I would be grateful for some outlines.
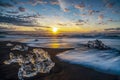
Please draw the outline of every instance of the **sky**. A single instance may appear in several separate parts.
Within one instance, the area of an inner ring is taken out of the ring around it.
[[[51,33],[53,28],[57,28],[59,34],[62,33],[86,33],[105,32],[120,32],[120,0],[0,0],[0,31],[33,31],[45,33]]]

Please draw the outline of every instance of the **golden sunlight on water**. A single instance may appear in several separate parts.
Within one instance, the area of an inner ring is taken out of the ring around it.
[[[72,48],[74,47],[70,44],[64,43],[59,43],[55,42],[57,43],[52,43],[44,44],[45,47],[50,48]]]
[[[71,44],[65,43],[62,41],[58,39],[54,38],[55,39],[51,39],[53,40],[49,42],[51,43],[44,44],[46,47],[51,48],[72,48],[74,46]]]
[[[32,42],[34,43],[28,43],[28,46],[36,47],[49,48],[74,48],[74,45],[70,43],[67,43],[61,40],[62,39],[53,38],[55,39],[50,39],[46,41],[44,40],[46,42],[40,43],[39,44],[39,40],[37,43]]]

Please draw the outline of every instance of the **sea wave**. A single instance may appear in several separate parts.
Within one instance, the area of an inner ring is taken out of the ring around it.
[[[103,50],[93,49],[84,49],[84,47],[81,48],[83,49],[79,48],[74,50],[67,51],[57,55],[58,58],[66,62],[68,62],[72,64],[78,64],[92,69],[102,72],[111,74],[120,75],[120,52],[118,50],[112,49]]]

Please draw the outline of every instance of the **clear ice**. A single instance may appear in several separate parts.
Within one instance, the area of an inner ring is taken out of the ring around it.
[[[102,41],[98,40],[93,40],[95,41],[88,41],[87,46],[90,48],[103,49],[110,49],[110,47],[106,46]]]
[[[7,43],[6,46],[13,46],[13,44],[9,43]]]
[[[54,68],[55,63],[51,61],[53,60],[50,59],[50,57],[47,52],[42,49],[33,49],[31,53],[28,53],[23,55],[23,53],[19,54],[10,52],[12,53],[9,54],[9,58],[11,59],[4,61],[4,64],[18,63],[20,66],[18,73],[18,77],[20,80],[24,80],[25,77],[31,77],[37,75],[37,73],[49,73],[52,68],[53,66]],[[24,50],[23,47],[22,47],[19,45],[15,46],[12,50]]]
[[[21,45],[17,45],[15,46],[10,50],[16,50],[23,51],[27,51],[28,49],[28,47],[26,46]]]

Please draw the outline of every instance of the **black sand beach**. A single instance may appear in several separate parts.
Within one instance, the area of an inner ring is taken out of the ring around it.
[[[55,65],[50,72],[51,73],[40,73],[33,77],[27,78],[24,79],[27,80],[120,80],[120,76],[114,75],[98,72],[92,69],[86,68],[82,66],[78,65],[74,65],[66,62],[64,62],[60,60],[56,57],[55,56],[55,55],[65,51],[69,50],[71,49],[55,49],[47,48],[43,48],[44,50],[48,52],[51,57],[52,61],[55,62]],[[18,78],[17,73],[20,66],[19,65],[14,63],[14,64],[7,65],[3,64],[3,61],[9,58],[9,55],[11,47],[7,47],[6,44],[10,42],[5,41],[1,41],[0,44],[0,80],[18,80]],[[22,43],[15,42],[11,42],[9,43],[16,44],[20,44]],[[30,49],[34,48],[32,47],[30,48],[28,49]]]

